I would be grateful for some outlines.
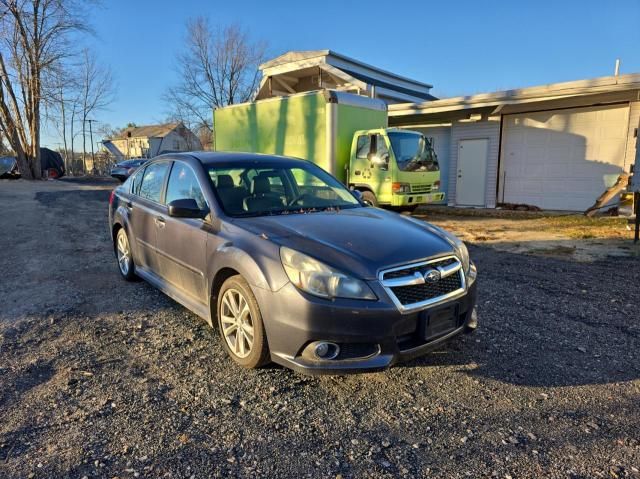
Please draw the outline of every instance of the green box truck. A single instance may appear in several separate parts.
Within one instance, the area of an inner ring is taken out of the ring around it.
[[[440,171],[431,141],[420,133],[396,128],[387,128],[387,107],[382,100],[331,90],[319,90],[224,107],[214,110],[214,133],[215,149],[221,151],[239,151],[282,155],[302,158],[315,163],[351,187],[362,192],[363,199],[371,204],[407,208],[444,199],[444,193],[440,191]]]

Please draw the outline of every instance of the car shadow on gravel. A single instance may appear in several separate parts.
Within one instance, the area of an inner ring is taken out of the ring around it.
[[[602,384],[640,379],[640,325],[634,320],[640,300],[640,290],[630,286],[640,284],[640,261],[635,258],[612,258],[592,263],[583,263],[548,257],[527,256],[502,252],[496,253],[485,247],[471,246],[471,253],[479,268],[478,308],[480,327],[476,333],[453,342],[438,351],[402,365],[401,367],[463,366],[466,374],[518,385],[539,387]],[[623,270],[628,282],[626,286],[614,281]]]

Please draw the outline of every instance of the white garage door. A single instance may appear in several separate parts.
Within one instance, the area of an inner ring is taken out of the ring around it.
[[[575,210],[584,210],[593,204],[595,200],[623,169],[628,125],[628,105],[593,107],[509,115],[504,116],[500,180],[502,184],[499,200],[509,203],[524,203],[538,206],[544,209]]]

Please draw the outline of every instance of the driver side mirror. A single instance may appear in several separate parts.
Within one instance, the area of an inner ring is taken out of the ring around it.
[[[168,205],[168,213],[171,217],[203,219],[209,212],[200,208],[195,200],[191,198],[172,200]]]

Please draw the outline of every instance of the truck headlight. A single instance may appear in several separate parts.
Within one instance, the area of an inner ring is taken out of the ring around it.
[[[406,183],[403,183],[396,182],[392,183],[392,189],[393,193],[409,193],[411,192],[411,188],[410,184]]]
[[[345,298],[371,300],[377,299],[374,293],[365,282],[347,275],[332,268],[307,255],[286,247],[281,247],[280,251],[281,261],[289,280],[298,288],[313,295],[325,298]]]

